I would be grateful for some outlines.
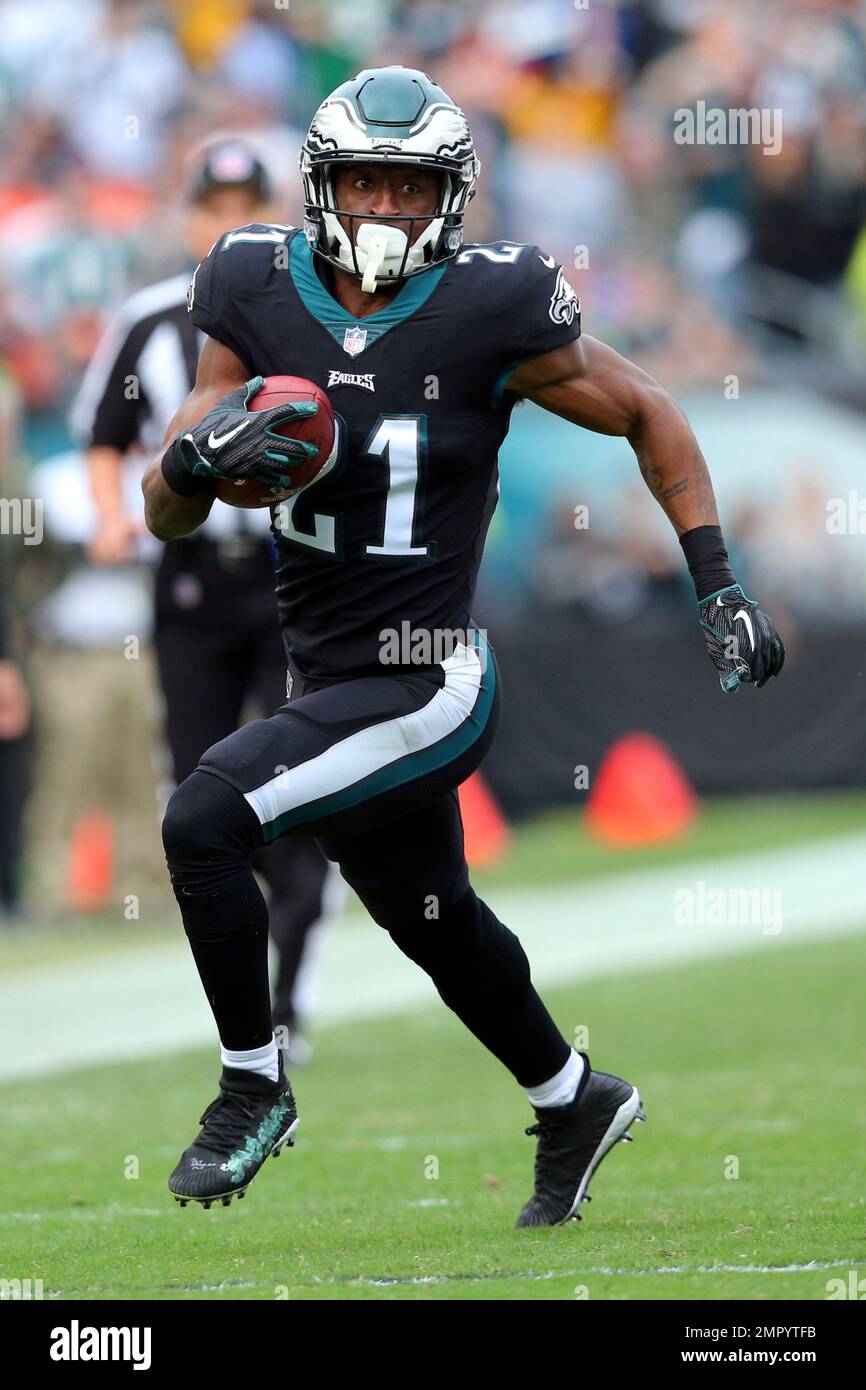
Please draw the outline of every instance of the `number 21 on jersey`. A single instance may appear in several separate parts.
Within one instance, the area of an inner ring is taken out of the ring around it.
[[[393,415],[380,417],[367,439],[360,455],[380,460],[383,471],[383,488],[386,492],[383,530],[379,538],[364,545],[363,553],[372,557],[431,559],[431,545],[412,544],[422,471],[427,457],[427,417],[423,415]],[[289,540],[326,553],[335,553],[335,516],[315,512],[313,517],[314,529],[312,533],[300,531],[295,527],[292,514],[299,494],[277,507],[276,522],[282,534]],[[338,443],[330,460],[304,492],[310,491],[334,469],[342,444]]]

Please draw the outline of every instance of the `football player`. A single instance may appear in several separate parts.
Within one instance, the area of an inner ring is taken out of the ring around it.
[[[339,447],[315,480],[272,513],[280,560],[276,586],[293,686],[287,705],[211,747],[171,799],[163,826],[171,880],[223,1046],[220,1091],[168,1182],[179,1201],[228,1202],[295,1133],[298,1112],[273,1041],[266,968],[267,913],[248,861],[258,847],[286,834],[312,833],[396,945],[430,975],[445,1003],[511,1073],[536,1111],[535,1190],[518,1217],[518,1226],[557,1225],[578,1214],[594,1169],[643,1111],[636,1086],[598,1070],[562,1036],[534,987],[522,945],[469,884],[456,788],[482,761],[498,725],[500,683],[494,654],[472,622],[471,605],[484,539],[497,499],[497,456],[515,402],[526,398],[585,428],[629,438],[647,484],[675,527],[696,586],[702,629],[724,690],[765,681],[781,670],[784,648],[772,622],[740,588],[729,566],[706,466],[685,417],[657,383],[601,343],[580,335],[579,304],[562,268],[539,247],[506,243],[464,246],[461,225],[480,169],[465,116],[446,93],[421,72],[392,67],[365,71],[338,88],[316,112],[301,151],[305,228],[254,225],[226,234],[197,269],[190,291],[190,315],[207,336],[194,391],[175,417],[144,482],[147,524],[165,541],[194,530],[209,513],[213,475],[285,482],[306,446],[273,432],[296,407],[251,413],[245,408],[265,376],[292,373],[328,391],[339,417]],[[393,632],[426,635],[426,665],[394,660]],[[440,660],[435,641],[463,634]]]

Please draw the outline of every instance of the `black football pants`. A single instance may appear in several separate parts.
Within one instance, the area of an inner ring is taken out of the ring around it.
[[[286,662],[277,619],[271,566],[266,547],[251,561],[229,568],[220,562],[216,546],[203,538],[170,545],[157,580],[157,613],[155,644],[165,705],[165,732],[171,755],[175,783],[180,784],[192,773],[204,751],[236,730],[244,706],[249,700],[262,710],[271,710],[285,698]],[[254,850],[251,862],[270,888],[269,925],[278,960],[273,1006],[274,1024],[295,1027],[295,987],[309,932],[320,918],[328,864],[312,836],[294,836]],[[198,600],[187,608],[182,602],[185,595]]]
[[[465,649],[439,666],[408,675],[371,675],[320,688],[307,686],[268,720],[254,721],[211,748],[170,800],[162,830],[169,870],[186,931],[224,1046],[240,1050],[262,1046],[270,1039],[272,1026],[267,987],[267,912],[249,863],[257,848],[300,834],[312,834],[396,945],[430,975],[443,1001],[524,1086],[537,1086],[562,1068],[570,1050],[531,983],[529,965],[520,942],[475,893],[469,882],[456,788],[479,765],[495,734],[499,697],[494,659],[479,661],[479,651]]]

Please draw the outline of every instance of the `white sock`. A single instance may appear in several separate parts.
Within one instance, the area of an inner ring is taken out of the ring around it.
[[[584,1068],[583,1058],[572,1048],[568,1059],[560,1071],[546,1082],[535,1088],[524,1088],[531,1104],[536,1107],[549,1107],[566,1105],[574,1099]]]
[[[276,1084],[279,1076],[279,1058],[275,1040],[273,1036],[270,1042],[258,1048],[247,1050],[230,1050],[221,1045],[221,1059],[223,1066],[257,1073],[267,1077]]]

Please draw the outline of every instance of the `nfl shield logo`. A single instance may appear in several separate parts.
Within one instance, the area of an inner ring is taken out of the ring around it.
[[[345,332],[343,346],[345,352],[354,357],[364,350],[367,336],[367,331],[357,326],[351,328],[347,328]]]

